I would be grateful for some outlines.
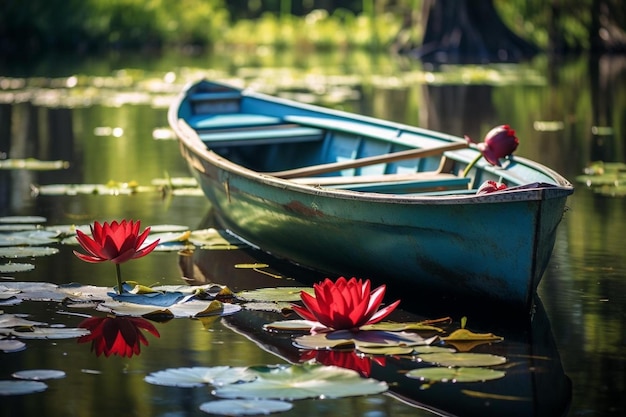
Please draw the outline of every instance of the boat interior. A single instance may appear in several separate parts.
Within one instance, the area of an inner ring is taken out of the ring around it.
[[[483,181],[492,180],[512,186],[522,185],[514,171],[492,167],[483,160],[465,175],[463,171],[478,154],[477,150],[470,148],[466,142],[455,137],[420,129],[408,129],[392,123],[377,123],[372,119],[364,118],[352,119],[336,115],[332,112],[318,113],[308,107],[292,107],[280,100],[272,101],[253,95],[244,94],[239,90],[207,82],[188,96],[185,110],[190,114],[186,121],[208,148],[230,161],[255,171],[290,180],[296,183],[320,187],[377,193],[434,195],[459,194],[474,194]],[[552,182],[546,174],[538,176],[537,182]]]

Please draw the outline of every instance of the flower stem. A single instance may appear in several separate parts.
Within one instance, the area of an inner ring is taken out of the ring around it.
[[[480,154],[465,168],[463,172],[462,177],[466,177],[469,172],[479,160],[483,157],[482,153],[478,153]]]
[[[117,280],[118,294],[121,295],[123,291],[121,276],[121,268],[119,263],[115,263],[116,269]]]

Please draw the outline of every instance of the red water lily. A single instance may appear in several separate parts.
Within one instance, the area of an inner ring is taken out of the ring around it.
[[[327,278],[322,282],[314,285],[315,298],[303,290],[300,297],[305,306],[294,305],[293,308],[296,313],[306,320],[316,321],[333,330],[354,330],[364,325],[377,323],[389,315],[401,301],[399,300],[379,310],[387,287],[383,285],[370,292],[371,284],[369,280],[357,280],[354,276],[349,280],[341,276],[335,283]]]
[[[140,234],[140,221],[131,221],[123,220],[120,222],[114,221],[110,223],[105,222],[102,224],[95,222],[93,226],[90,226],[92,238],[80,230],[76,230],[78,243],[89,253],[85,254],[75,251],[75,255],[86,262],[95,263],[109,261],[113,262],[116,266],[118,286],[118,291],[121,295],[122,289],[121,275],[119,265],[129,260],[142,257],[152,252],[159,243],[158,239],[151,243],[142,247],[150,232],[149,226]]]
[[[114,355],[125,357],[130,357],[140,354],[141,344],[148,346],[149,343],[142,330],[146,331],[157,337],[161,336],[154,325],[145,319],[136,317],[110,317],[91,317],[81,322],[78,326],[90,330],[90,335],[82,336],[76,340],[80,343],[92,342],[92,349],[98,357],[103,354],[107,357]]]
[[[507,185],[503,183],[496,182],[496,181],[495,181],[490,180],[483,182],[476,192],[476,194],[486,194],[494,192],[501,191],[507,189]]]

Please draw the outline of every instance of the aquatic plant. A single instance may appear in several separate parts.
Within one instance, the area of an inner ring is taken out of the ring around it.
[[[475,164],[479,160],[483,157],[491,164],[495,166],[501,166],[500,159],[507,157],[513,153],[517,148],[519,144],[519,140],[515,135],[515,131],[508,125],[500,125],[492,129],[486,134],[483,142],[478,144],[477,146],[481,153],[467,166],[462,175],[466,176],[469,171]],[[466,135],[465,138],[468,143],[473,143],[472,139]]]
[[[142,247],[151,230],[149,226],[140,234],[140,221],[128,221],[124,219],[120,222],[114,221],[110,223],[105,222],[102,224],[96,222],[90,227],[92,237],[77,229],[76,231],[78,243],[89,253],[84,254],[77,251],[73,251],[76,256],[86,262],[95,263],[110,261],[116,265],[117,279],[117,290],[120,295],[123,290],[121,275],[120,264],[130,260],[142,257],[150,253],[159,243],[158,239],[151,243]]]
[[[307,320],[316,321],[327,328],[335,330],[355,330],[364,325],[377,323],[384,319],[396,308],[400,301],[400,299],[379,310],[387,287],[383,285],[370,292],[371,285],[370,280],[363,280],[353,277],[348,280],[342,276],[335,282],[327,278],[323,281],[314,285],[315,297],[304,291],[301,292],[301,299],[305,306],[293,305],[293,309],[298,315]]]

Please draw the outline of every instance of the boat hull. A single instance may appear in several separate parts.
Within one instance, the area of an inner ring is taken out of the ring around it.
[[[245,168],[208,149],[192,130],[176,126],[181,152],[210,202],[222,226],[243,239],[275,255],[335,276],[356,276],[396,286],[406,291],[445,294],[466,302],[487,300],[512,309],[530,311],[534,294],[547,265],[555,242],[557,227],[563,215],[571,187],[551,186],[530,187],[522,193],[496,193],[484,196],[473,195],[447,198],[425,197],[332,189],[303,185]],[[171,124],[175,126],[179,112],[170,117]]]

